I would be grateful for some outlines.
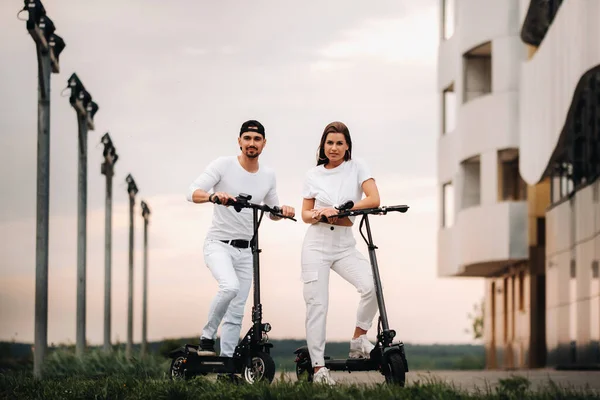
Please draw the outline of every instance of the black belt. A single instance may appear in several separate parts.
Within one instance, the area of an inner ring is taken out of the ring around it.
[[[234,247],[241,248],[247,248],[250,246],[250,242],[246,240],[239,240],[235,239],[237,240],[221,240],[221,242],[223,242],[227,244],[229,244]]]

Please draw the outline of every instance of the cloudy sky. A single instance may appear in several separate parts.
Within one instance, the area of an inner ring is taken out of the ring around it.
[[[354,155],[363,158],[375,173],[384,204],[409,204],[409,213],[375,217],[372,223],[390,322],[403,342],[444,343],[470,342],[467,314],[483,295],[483,280],[436,277],[438,206],[436,183],[436,142],[439,120],[436,68],[439,12],[437,0],[380,0],[375,3],[342,0],[278,1],[107,0],[100,2],[44,0],[45,8],[67,46],[60,58],[61,73],[52,75],[49,277],[49,343],[75,342],[77,217],[77,126],[75,113],[62,91],[75,71],[100,107],[95,119],[96,129],[89,133],[87,296],[87,340],[97,345],[103,341],[104,230],[104,177],[99,173],[103,155],[99,137],[109,131],[120,158],[116,166],[113,217],[113,340],[127,340],[128,202],[124,177],[131,172],[139,188],[135,213],[134,340],[141,340],[142,222],[138,201],[144,199],[152,209],[149,244],[148,340],[198,335],[217,287],[202,259],[202,243],[210,222],[212,205],[194,205],[185,201],[187,187],[214,157],[238,154],[237,133],[243,120],[258,119],[266,126],[267,145],[260,161],[276,169],[281,202],[300,208],[302,180],[307,169],[314,165],[319,136],[326,124],[337,119],[348,124],[354,142]],[[23,4],[21,0],[0,1],[0,144],[5,151],[0,163],[0,340],[33,341],[34,332],[37,105],[37,67],[34,43],[16,14]],[[304,306],[300,276],[300,247],[307,225],[300,222],[266,220],[261,228],[263,305],[265,320],[273,324],[272,338],[304,338]],[[358,295],[352,286],[332,273],[327,339],[347,340],[353,332]],[[357,236],[360,248],[367,253],[361,238]],[[246,316],[243,331],[251,325]]]

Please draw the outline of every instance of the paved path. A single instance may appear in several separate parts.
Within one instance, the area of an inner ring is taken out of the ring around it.
[[[531,383],[531,389],[536,390],[542,387],[547,387],[550,381],[561,387],[580,389],[591,388],[600,394],[600,371],[558,371],[551,369],[537,369],[535,370],[498,371],[412,371],[407,374],[407,384],[411,385],[418,381],[424,383],[435,381],[442,381],[464,390],[471,391],[479,389],[484,391],[488,388],[493,388],[497,386],[499,379],[504,379],[513,376],[521,376],[527,378]],[[384,382],[383,376],[375,372],[354,372],[350,374],[342,372],[332,372],[332,377],[338,382],[342,384],[362,383],[367,384],[378,384]],[[285,378],[295,382],[296,376],[292,373],[287,373]]]

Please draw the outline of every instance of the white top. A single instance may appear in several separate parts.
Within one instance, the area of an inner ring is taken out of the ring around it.
[[[332,207],[335,205],[339,205],[351,199],[355,204],[362,199],[363,192],[362,187],[363,182],[373,177],[367,165],[360,159],[352,159],[348,161],[345,161],[336,168],[326,169],[323,164],[312,168],[307,172],[302,192],[302,196],[307,199],[315,199],[314,209],[327,208]],[[353,220],[354,216],[349,218]]]
[[[237,156],[219,157],[210,163],[199,177],[190,185],[187,195],[187,200],[191,202],[194,191],[200,189],[208,192],[213,188],[215,192],[225,192],[235,197],[242,193],[251,195],[250,203],[266,204],[272,207],[280,204],[276,189],[276,179],[274,171],[270,168],[261,164],[258,171],[254,173],[249,172],[240,165]],[[219,240],[231,240],[236,239],[251,240],[253,233],[252,209],[243,209],[238,213],[232,206],[228,207],[214,204],[212,224],[207,233],[207,238]]]

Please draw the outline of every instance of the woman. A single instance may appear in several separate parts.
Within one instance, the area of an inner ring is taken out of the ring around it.
[[[378,309],[371,268],[367,259],[357,250],[352,228],[354,217],[335,218],[337,211],[335,207],[349,200],[354,202],[354,209],[378,207],[381,202],[375,181],[366,165],[362,162],[352,159],[352,142],[348,128],[342,122],[332,122],[325,127],[319,146],[317,165],[308,171],[302,193],[303,197],[302,218],[304,222],[310,224],[304,239],[301,258],[302,268],[303,292],[307,310],[306,319],[307,344],[315,373],[313,378],[314,382],[335,383],[324,363],[324,351],[326,339],[326,321],[328,305],[328,290],[330,269],[355,286],[360,294],[355,330],[350,345],[350,358],[368,358],[374,345],[368,341],[366,334]],[[329,217],[328,222],[319,221],[323,215]]]

